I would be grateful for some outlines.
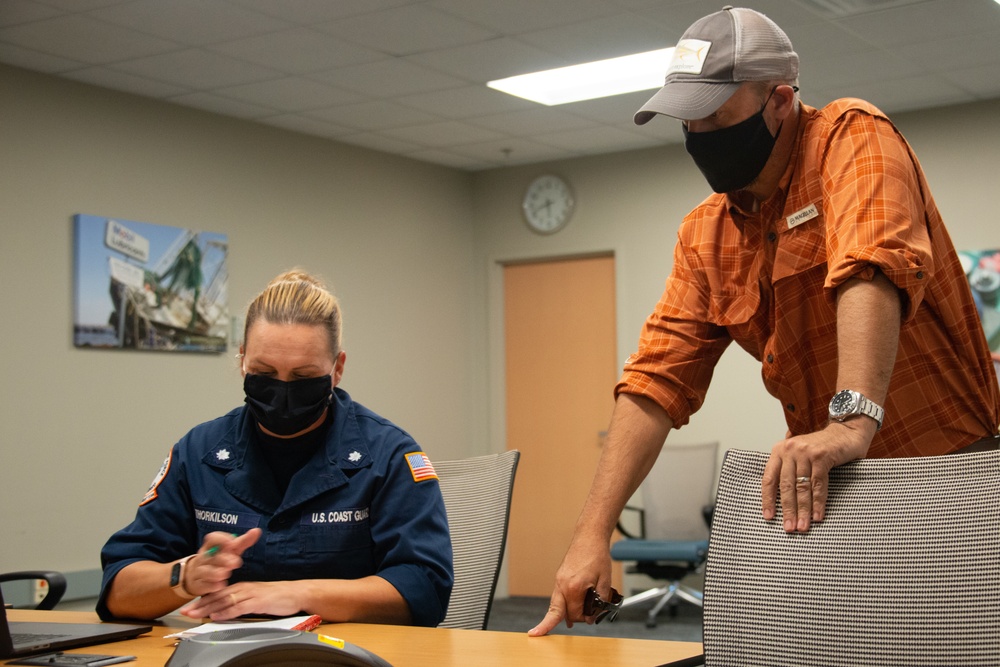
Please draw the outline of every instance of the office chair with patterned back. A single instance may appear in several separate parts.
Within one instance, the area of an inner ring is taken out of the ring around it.
[[[1000,452],[913,458],[859,460],[831,470],[826,516],[806,533],[785,534],[780,516],[765,523],[761,511],[761,481],[767,453],[730,450],[725,457],[718,488],[705,575],[703,631],[706,665],[731,667],[768,665],[772,667],[809,665],[815,667],[930,665],[996,666],[1000,660]]]
[[[503,453],[435,463],[446,508],[453,547],[455,581],[446,617],[437,627],[486,630],[504,552],[513,487],[520,451],[511,450]]]
[[[702,606],[702,591],[683,583],[683,579],[702,568],[708,549],[707,512],[711,505],[717,466],[718,442],[690,445],[666,443],[640,489],[643,508],[628,506],[618,524],[619,531],[626,537],[610,546],[612,560],[635,563],[625,571],[630,574],[642,574],[666,584],[626,597],[622,605],[626,607],[656,600],[647,616],[646,627],[655,627],[658,614],[669,604],[671,614],[675,613],[678,599]],[[628,528],[628,513],[638,513],[639,531]]]

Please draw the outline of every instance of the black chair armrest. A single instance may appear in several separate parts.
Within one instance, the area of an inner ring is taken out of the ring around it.
[[[623,512],[616,525],[618,531],[627,538],[632,539],[645,539],[646,534],[645,525],[645,512],[643,508],[625,505],[624,511],[637,512],[639,516],[639,522],[640,528],[637,535],[634,530],[626,529],[622,520],[625,512]]]
[[[6,582],[24,580],[34,580],[38,579],[45,580],[48,584],[48,592],[41,602],[36,605],[36,609],[43,610],[52,610],[65,594],[67,583],[65,577],[62,573],[54,571],[39,571],[23,571],[0,573],[0,582]]]
[[[711,529],[712,520],[714,512],[714,504],[705,505],[702,509],[702,513],[706,524]]]

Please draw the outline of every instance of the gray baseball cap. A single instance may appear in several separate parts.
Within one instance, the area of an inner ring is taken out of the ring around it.
[[[633,117],[637,125],[645,124],[658,113],[684,120],[697,120],[711,115],[734,94],[744,81],[798,81],[799,59],[786,34],[771,20],[756,10],[726,6],[722,10],[698,20],[687,29],[677,44],[668,67],[664,85]]]

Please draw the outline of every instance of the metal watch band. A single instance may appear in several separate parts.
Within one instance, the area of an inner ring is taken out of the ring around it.
[[[859,408],[861,413],[872,418],[876,422],[877,430],[881,429],[884,413],[884,409],[863,395],[859,393]]]

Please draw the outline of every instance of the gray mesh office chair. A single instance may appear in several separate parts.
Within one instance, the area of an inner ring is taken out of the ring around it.
[[[446,617],[437,627],[485,630],[487,624],[504,553],[513,487],[520,451],[512,450],[504,453],[435,463],[446,508],[453,547],[455,581]]]
[[[618,530],[627,538],[613,543],[610,554],[613,560],[633,563],[625,571],[631,574],[643,574],[663,584],[625,597],[623,608],[653,602],[647,616],[646,627],[655,627],[657,616],[666,607],[674,615],[679,600],[702,606],[702,590],[684,583],[685,577],[700,570],[705,561],[708,548],[708,529],[705,510],[711,505],[717,469],[718,442],[691,444],[666,443],[653,466],[640,488],[643,508],[628,507],[618,523]],[[638,512],[640,527],[638,531],[629,528],[627,515],[632,511]]]
[[[768,455],[760,452],[729,451],[724,461],[718,489],[705,574],[703,639],[707,666],[769,666],[854,667],[858,665],[901,666],[995,666],[1000,663],[1000,452],[917,458],[860,460],[831,470],[826,518],[803,534],[785,534],[780,516],[769,523],[761,517],[761,478]]]

